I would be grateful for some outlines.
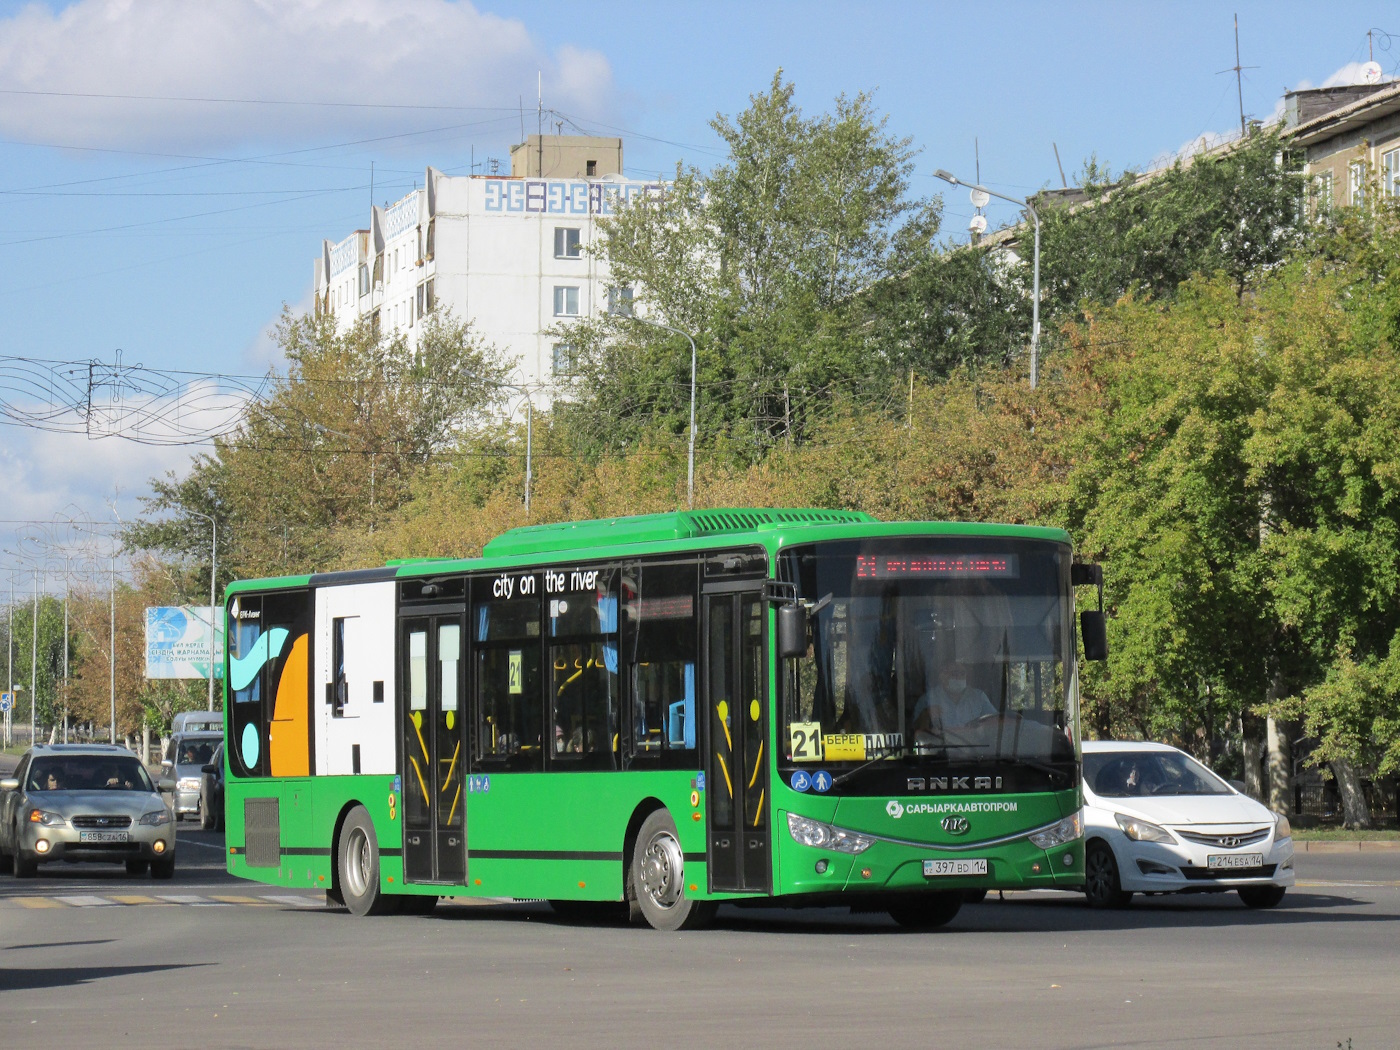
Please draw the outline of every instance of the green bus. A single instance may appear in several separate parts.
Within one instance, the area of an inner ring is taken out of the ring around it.
[[[1081,614],[1086,656],[1103,658],[1102,579],[1097,566],[1074,563],[1069,535],[1055,528],[877,520],[864,513],[805,509],[716,509],[515,528],[488,542],[480,559],[407,559],[381,568],[236,582],[227,589],[226,741],[227,866],[232,874],[278,886],[318,888],[356,914],[430,910],[443,897],[546,899],[563,915],[628,914],[663,930],[701,926],[723,901],[886,911],[904,926],[937,927],[986,890],[1077,886],[1083,882],[1074,587],[1098,583],[1100,611]]]

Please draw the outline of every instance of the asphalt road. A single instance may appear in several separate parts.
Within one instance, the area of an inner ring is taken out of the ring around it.
[[[1300,885],[1275,912],[1249,912],[1232,895],[1140,899],[1126,912],[1094,913],[1069,894],[1022,894],[965,908],[949,929],[907,934],[880,915],[851,916],[835,911],[723,910],[715,930],[667,935],[644,928],[567,926],[541,904],[443,905],[434,916],[360,919],[321,906],[318,898],[231,879],[223,872],[221,839],[184,825],[176,880],[162,883],[87,866],[61,866],[30,883],[0,876],[0,1028],[6,1042],[31,1047],[130,1046],[160,1042],[206,1047],[525,1046],[657,1046],[1177,1047],[1390,1047],[1400,1044],[1400,852],[1298,855]]]

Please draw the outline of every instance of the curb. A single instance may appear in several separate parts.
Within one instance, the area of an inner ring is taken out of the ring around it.
[[[1300,841],[1295,839],[1295,852],[1333,853],[1366,851],[1395,852],[1400,850],[1400,840],[1316,840]]]

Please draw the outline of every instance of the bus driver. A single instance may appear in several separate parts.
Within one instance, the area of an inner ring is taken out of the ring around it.
[[[921,732],[941,736],[944,729],[965,725],[985,716],[998,714],[985,692],[968,684],[966,666],[956,661],[943,665],[939,674],[939,682],[922,696],[915,706],[913,714],[913,728],[916,733]]]

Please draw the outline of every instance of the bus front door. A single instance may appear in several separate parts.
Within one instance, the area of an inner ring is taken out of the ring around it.
[[[466,872],[464,770],[466,751],[464,708],[465,682],[464,624],[461,613],[406,618],[401,625],[402,684],[402,796],[404,877],[407,882],[463,884]]]
[[[764,671],[764,605],[760,593],[749,589],[704,593],[704,695],[708,716],[708,749],[706,769],[709,826],[708,861],[711,891],[768,891],[771,887],[769,844],[768,756],[766,749],[768,714]]]

